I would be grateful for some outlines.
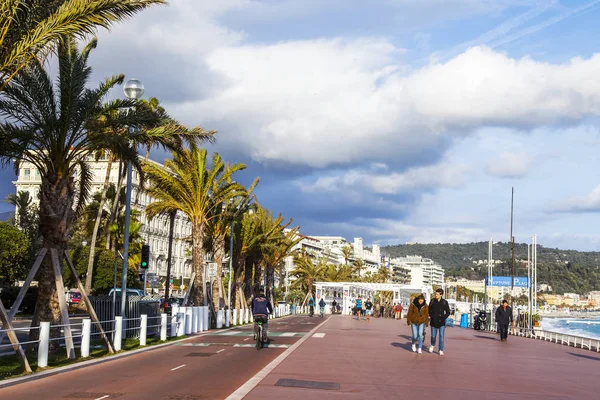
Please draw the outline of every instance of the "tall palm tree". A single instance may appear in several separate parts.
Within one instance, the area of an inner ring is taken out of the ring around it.
[[[93,34],[97,27],[109,28],[113,23],[118,22],[132,16],[142,10],[156,4],[165,4],[166,0],[104,0],[100,1],[78,0],[1,0],[0,5],[0,92],[4,89],[10,80],[23,68],[31,62],[44,56],[54,49],[64,35],[76,35],[80,38],[87,34]]]
[[[308,297],[312,297],[314,283],[322,279],[325,273],[325,268],[326,264],[320,263],[315,263],[313,258],[309,255],[305,253],[299,253],[294,258],[294,262],[295,268],[292,274],[297,279],[292,283],[292,287],[297,288],[301,288]]]
[[[218,153],[214,153],[209,167],[207,156],[207,150],[198,148],[195,144],[191,144],[190,149],[184,149],[172,153],[173,159],[165,161],[164,168],[152,163],[145,163],[145,171],[150,183],[148,193],[156,200],[147,206],[145,212],[150,220],[158,215],[166,215],[173,211],[179,210],[188,217],[192,226],[192,261],[195,274],[193,298],[195,304],[206,304],[203,275],[204,269],[204,238],[208,224],[219,215],[215,213],[215,208],[220,208],[225,200],[239,196],[243,196],[247,193],[245,188],[231,179],[234,173],[245,168],[244,164],[225,165]]]
[[[108,148],[122,159],[132,162],[137,169],[141,168],[135,148],[129,145],[130,138],[136,143],[158,142],[165,148],[177,148],[190,132],[170,122],[165,123],[166,116],[154,114],[134,100],[120,100],[104,101],[109,91],[124,80],[124,75],[110,77],[93,89],[85,87],[91,75],[91,69],[87,64],[89,54],[96,45],[96,40],[92,40],[79,52],[74,38],[64,38],[57,49],[58,77],[55,86],[43,62],[33,61],[18,72],[0,95],[0,113],[5,119],[0,125],[0,161],[7,163],[15,158],[16,169],[22,161],[34,164],[41,176],[40,201],[40,231],[45,248],[56,249],[61,263],[74,219],[83,208],[90,189],[92,174],[87,161],[99,149]],[[32,325],[37,326],[40,320],[59,322],[60,314],[53,269],[48,256],[39,273],[39,293]],[[106,134],[109,126],[137,125],[147,129],[140,129],[128,136]],[[117,113],[118,108],[136,106],[131,113]],[[32,338],[37,337],[37,330],[32,328]]]
[[[91,290],[92,278],[97,237],[102,217],[103,208],[107,198],[106,197],[110,182],[110,178],[113,163],[117,160],[117,154],[107,149],[101,149],[95,154],[97,162],[102,157],[107,158],[107,164],[104,182],[100,201],[100,205],[97,211],[95,223],[92,234],[85,286],[85,290],[89,294]],[[216,132],[214,131],[204,131],[199,128],[194,128],[186,138],[188,141],[192,140],[198,143],[204,141],[213,142]],[[139,103],[153,113],[160,115],[166,116],[166,110],[159,106],[159,100],[153,97],[148,100],[141,99]],[[107,134],[116,135],[128,135],[128,131],[127,127],[117,126],[109,126],[106,131]],[[110,224],[115,224],[115,219],[118,215],[117,209],[121,201],[120,196],[117,196],[115,201],[112,206],[110,216]],[[136,191],[134,207],[138,204],[139,196],[143,189],[144,183],[143,174],[139,174],[139,186]],[[161,142],[151,139],[142,143],[146,148],[146,152],[145,161],[147,161],[150,149]],[[117,191],[120,192],[123,185],[124,169],[119,168]],[[106,249],[110,249],[111,243],[112,230],[106,231]],[[173,148],[180,146],[180,143],[173,143]],[[176,121],[170,121],[171,124],[177,125]],[[138,144],[134,142],[134,147]]]
[[[363,260],[359,258],[360,259],[356,259],[353,264],[354,268],[354,269],[358,275],[359,280],[361,277],[361,273],[365,268],[365,264]]]
[[[212,211],[212,215],[207,221],[205,241],[205,248],[213,254],[213,260],[216,265],[216,275],[215,284],[216,288],[212,287],[212,299],[214,310],[220,309],[220,299],[224,299],[225,293],[222,280],[222,265],[225,257],[226,245],[226,238],[230,233],[231,229],[231,225],[242,213],[246,211],[252,199],[252,193],[259,181],[257,177],[243,195],[228,199],[227,198],[220,200],[220,207],[216,204],[210,207]],[[210,201],[217,201],[214,197],[210,197]],[[218,191],[218,188],[213,188],[212,191]]]
[[[377,275],[376,273],[375,278],[376,282],[381,283],[387,283],[390,278],[390,273],[389,269],[385,266],[381,266],[378,270]]]
[[[352,246],[348,245],[347,245],[341,248],[341,250],[344,258],[344,265],[348,265],[349,260],[352,256],[353,254],[353,250]]]

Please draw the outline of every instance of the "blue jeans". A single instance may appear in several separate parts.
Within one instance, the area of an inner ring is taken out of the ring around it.
[[[414,344],[418,341],[418,348],[422,348],[422,346],[424,338],[424,333],[425,323],[423,323],[419,325],[411,324],[412,332],[412,344]]]
[[[439,351],[443,351],[444,349],[444,343],[445,325],[444,325],[439,328],[431,327],[431,345],[435,347],[436,343],[436,337],[439,330],[439,339],[440,337],[439,344]]]

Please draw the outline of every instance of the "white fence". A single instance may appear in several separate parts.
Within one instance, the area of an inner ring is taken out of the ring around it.
[[[207,306],[195,307],[180,307],[174,306],[170,316],[162,312],[159,316],[151,317],[143,314],[138,318],[123,318],[118,316],[113,320],[101,321],[101,325],[113,328],[104,332],[108,335],[112,334],[112,345],[115,351],[122,350],[123,339],[128,336],[129,331],[134,331],[133,336],[138,338],[140,346],[146,346],[148,336],[158,337],[160,341],[165,341],[170,337],[178,337],[195,334],[209,330],[209,311]],[[15,333],[28,332],[32,329],[39,329],[39,339],[34,341],[26,341],[20,342],[20,346],[37,345],[38,351],[37,363],[38,367],[48,367],[48,351],[52,341],[64,342],[65,336],[50,338],[51,329],[63,329],[65,325],[52,325],[48,322],[41,322],[39,327],[33,328],[16,328],[12,329]],[[80,347],[80,356],[84,358],[89,357],[92,338],[99,336],[100,332],[93,332],[91,319],[86,318],[80,323],[70,324],[71,328],[80,334],[72,334],[76,347]],[[252,314],[249,309],[227,312],[223,321],[223,311],[218,312],[225,327],[246,325],[253,322]],[[289,305],[275,305],[272,318],[277,318],[289,315],[308,312],[308,307],[300,308],[293,308]],[[7,350],[14,351],[13,344],[0,344],[0,353]],[[0,329],[0,332],[8,333],[7,329]],[[101,344],[94,347],[105,347]],[[219,321],[219,316],[217,316],[217,326]]]

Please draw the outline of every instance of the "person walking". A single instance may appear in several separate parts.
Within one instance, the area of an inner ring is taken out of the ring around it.
[[[360,295],[359,295],[355,302],[355,306],[356,310],[357,320],[360,320],[360,318],[362,310],[362,299]]]
[[[501,341],[507,341],[508,331],[509,324],[513,322],[512,307],[508,306],[508,302],[505,298],[502,302],[501,306],[497,308],[495,314],[495,318],[497,323],[498,333],[499,331]]]
[[[401,319],[401,314],[403,310],[402,304],[398,303],[394,306],[395,318],[397,320]]]
[[[407,316],[407,324],[412,328],[412,351],[421,354],[424,337],[424,333],[425,327],[429,325],[429,311],[424,296],[422,295],[417,296],[410,305]]]
[[[429,310],[431,329],[431,344],[428,352],[433,353],[436,343],[437,336],[439,332],[439,355],[444,356],[444,339],[446,319],[450,316],[450,308],[448,302],[442,297],[444,292],[442,288],[438,288],[435,293],[435,297],[429,302]]]
[[[370,298],[368,298],[364,305],[366,312],[366,318],[369,323],[370,321],[370,317],[372,313],[373,303],[372,303]]]

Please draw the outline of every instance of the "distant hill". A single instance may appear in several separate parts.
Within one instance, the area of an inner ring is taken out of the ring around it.
[[[555,293],[573,292],[583,294],[593,290],[600,290],[600,252],[585,252],[547,248],[538,245],[537,253],[538,257],[538,284],[548,283]],[[477,265],[472,261],[486,260],[488,256],[488,242],[479,242],[464,244],[413,244],[382,247],[382,252],[395,257],[414,255],[430,258],[443,267],[447,277],[461,277],[469,279],[482,279],[487,273],[487,265]],[[511,256],[510,243],[496,242],[493,247],[493,260],[502,260],[502,264],[494,266],[494,275],[511,275]],[[515,244],[515,276],[527,276],[527,244]]]

